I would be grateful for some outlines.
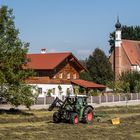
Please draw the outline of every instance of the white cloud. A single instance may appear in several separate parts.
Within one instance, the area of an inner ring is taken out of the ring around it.
[[[83,49],[81,50],[77,50],[77,55],[79,59],[84,59],[88,57],[92,52],[91,50],[87,49]]]
[[[47,51],[50,53],[53,53],[58,51],[55,49],[51,49]]]
[[[85,50],[77,50],[77,54],[81,55],[79,54],[83,55],[86,55],[92,52],[90,51],[92,50],[87,50],[83,49]]]

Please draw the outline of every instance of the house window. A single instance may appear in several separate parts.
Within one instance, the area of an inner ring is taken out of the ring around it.
[[[73,79],[76,79],[76,74],[74,74],[73,77]]]
[[[52,89],[52,94],[55,95],[55,88]]]
[[[60,79],[64,78],[63,77],[63,73],[60,73],[59,76]]]
[[[70,79],[70,73],[67,74],[67,79]]]
[[[42,94],[42,88],[38,88],[38,93],[41,94]]]
[[[70,88],[67,88],[66,92],[68,96],[69,95],[71,94]]]
[[[54,74],[53,79],[56,79],[56,75],[55,76]]]
[[[44,71],[36,71],[36,75],[39,77],[43,77],[46,76],[46,72]]]

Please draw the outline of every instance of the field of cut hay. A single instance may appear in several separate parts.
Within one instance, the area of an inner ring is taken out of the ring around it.
[[[62,123],[56,124],[52,122],[52,116],[53,112],[49,112],[45,110],[22,111],[16,110],[17,111],[11,110],[0,110],[0,140],[55,140],[77,140],[75,139],[82,140],[140,140],[140,106],[132,106],[128,107],[104,107],[96,108],[95,111],[97,115],[100,115],[95,119],[93,124],[85,124],[79,123],[78,125],[74,125],[67,123]],[[112,125],[110,120],[115,117],[119,117],[120,119],[120,124],[116,125]]]

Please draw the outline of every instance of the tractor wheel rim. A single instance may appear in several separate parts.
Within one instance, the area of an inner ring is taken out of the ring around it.
[[[87,120],[90,121],[91,121],[93,117],[92,112],[88,112],[87,116]]]
[[[78,124],[78,118],[79,117],[75,116],[74,121],[75,124]]]

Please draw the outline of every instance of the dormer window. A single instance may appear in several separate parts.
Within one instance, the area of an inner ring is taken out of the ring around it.
[[[63,77],[63,73],[60,73],[59,76],[60,79],[64,78]]]
[[[67,79],[70,79],[70,73],[67,74]]]

